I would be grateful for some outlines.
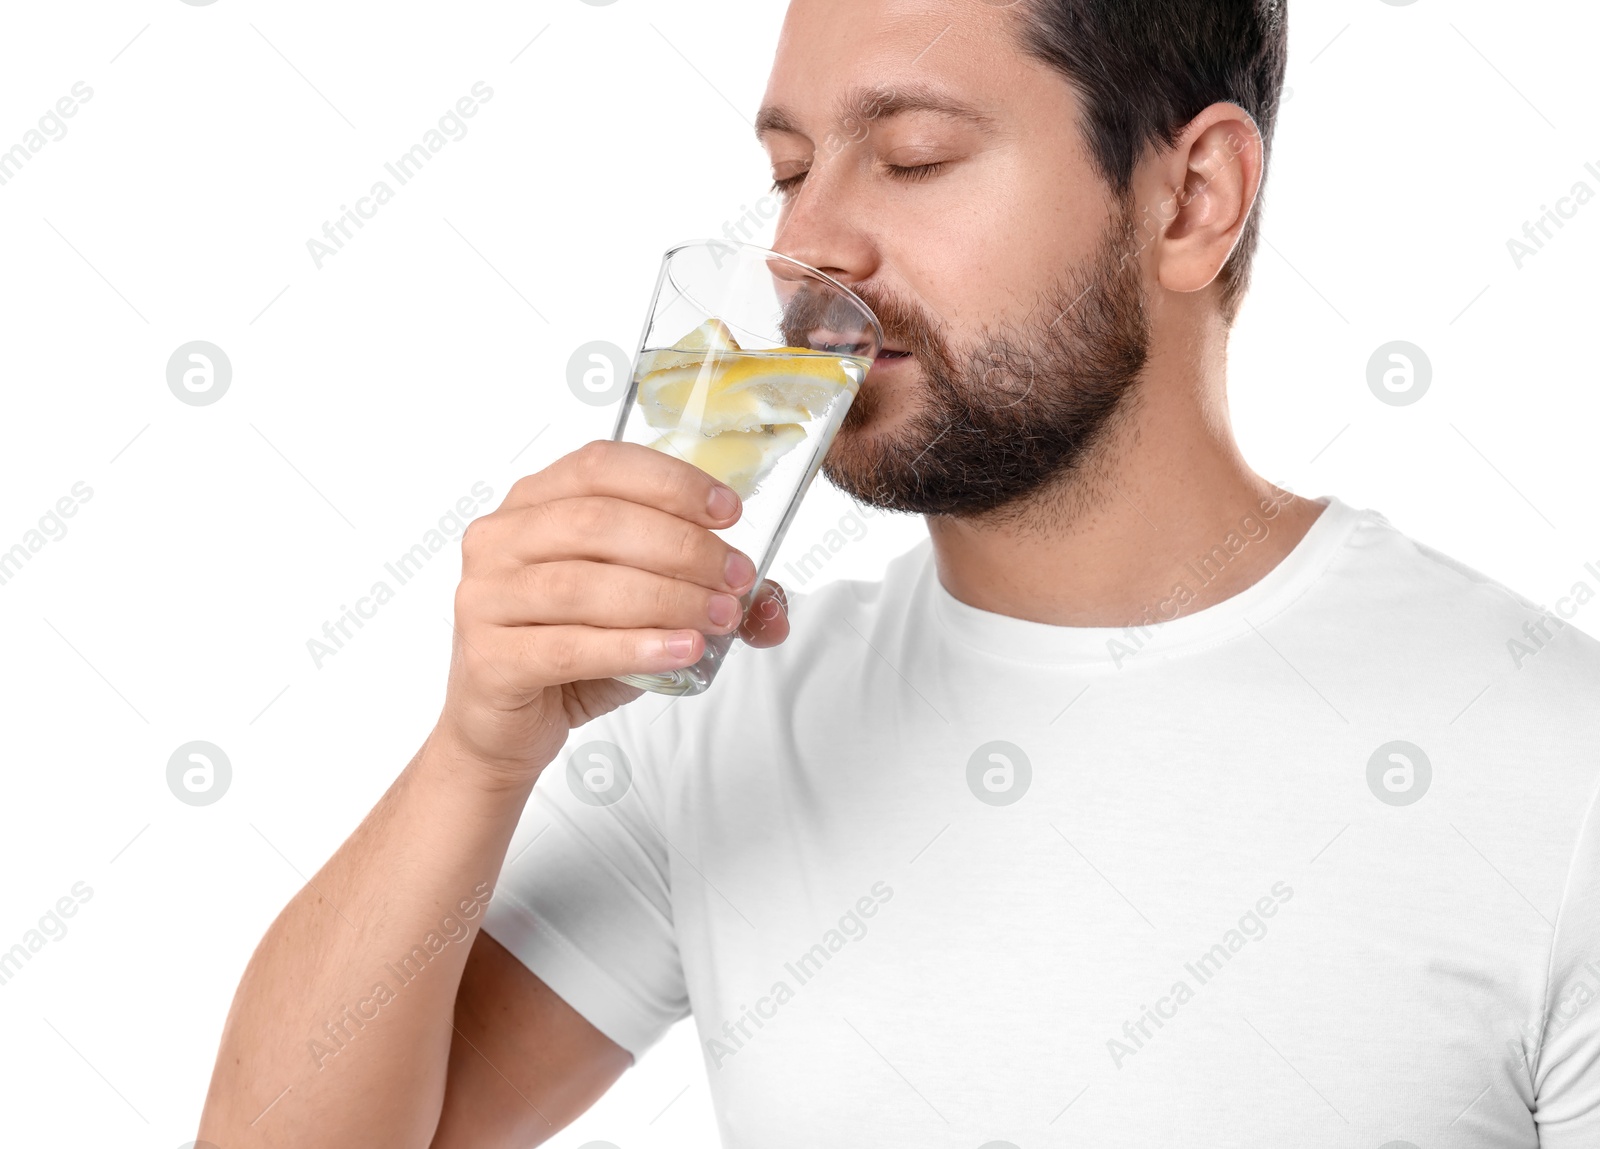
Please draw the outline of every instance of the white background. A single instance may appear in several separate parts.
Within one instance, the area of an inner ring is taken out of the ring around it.
[[[458,550],[452,544],[319,670],[305,645],[480,480],[499,502],[514,479],[611,430],[613,409],[582,404],[566,386],[567,358],[590,339],[633,346],[662,249],[721,230],[765,194],[768,175],[751,130],[783,10],[777,0],[623,0],[415,5],[87,0],[73,5],[8,3],[0,20],[0,151],[19,141],[80,80],[94,95],[0,191],[1,551],[81,481],[94,495],[0,592],[6,774],[0,809],[0,951],[81,880],[94,897],[0,992],[0,1105],[7,1144],[49,1130],[65,1143],[173,1148],[193,1137],[224,1016],[243,965],[272,916],[352,829],[425,737],[441,705]],[[1600,563],[1593,267],[1600,248],[1600,200],[1586,206],[1519,271],[1506,242],[1581,179],[1600,194],[1600,119],[1592,57],[1600,16],[1592,4],[1295,0],[1288,96],[1277,132],[1254,288],[1232,343],[1231,391],[1239,439],[1256,470],[1306,496],[1333,493],[1548,605]],[[716,1140],[702,1060],[683,1025],[553,1145],[704,1146]],[[481,79],[495,93],[452,141],[319,271],[305,245]],[[224,799],[199,809],[178,802],[165,783],[168,755],[197,738],[224,748],[234,775]],[[1367,387],[1367,360],[1389,340],[1417,343],[1433,363],[1432,390],[1411,407],[1381,404]],[[212,406],[179,403],[164,378],[172,351],[197,338],[223,347],[234,368],[230,390]],[[820,578],[869,577],[922,535],[921,520],[876,517]],[[851,505],[820,481],[789,538],[785,558],[811,548]],[[1576,623],[1600,632],[1600,603]]]

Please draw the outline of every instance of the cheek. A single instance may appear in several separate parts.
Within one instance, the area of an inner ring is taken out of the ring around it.
[[[1017,171],[1003,201],[996,204],[995,215],[1005,217],[1012,236],[1007,248],[1020,281],[1031,293],[1093,257],[1115,215],[1107,191],[1074,152],[1053,158],[1050,163]]]
[[[887,260],[926,306],[944,319],[965,329],[1019,323],[1033,308],[1039,293],[1093,254],[1106,222],[1104,202],[1065,187],[1059,177],[1010,165],[991,166],[989,170],[899,191],[881,207]]]
[[[1006,207],[997,210],[996,200],[1008,194],[988,181],[978,182],[962,174],[902,188],[885,189],[878,207],[880,248],[891,275],[905,283],[907,299],[928,311],[931,322],[941,320],[963,327],[983,322],[988,313],[1011,293],[1017,273],[1020,240]]]

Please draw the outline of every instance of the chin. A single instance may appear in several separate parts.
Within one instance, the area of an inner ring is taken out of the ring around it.
[[[897,456],[896,433],[906,416],[904,405],[884,400],[884,396],[878,395],[865,406],[865,419],[857,425],[848,417],[837,433],[827,453],[822,471],[830,483],[858,499],[871,502],[865,493],[881,474],[887,460]],[[854,416],[860,408],[853,407],[849,415]]]
[[[902,377],[905,373],[899,373],[892,379],[870,372],[862,385],[838,433],[839,438],[851,437],[856,438],[890,431],[913,406],[916,392],[915,377]]]

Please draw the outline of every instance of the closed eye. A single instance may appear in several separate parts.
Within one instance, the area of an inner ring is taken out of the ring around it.
[[[891,178],[904,182],[918,182],[936,174],[946,166],[945,161],[911,166],[885,165],[885,171]]]
[[[883,170],[892,179],[907,183],[913,183],[928,179],[946,167],[947,160],[933,163],[907,166],[897,165],[884,165]],[[771,193],[786,198],[795,192],[807,174],[803,171],[792,176],[774,180],[771,186]]]

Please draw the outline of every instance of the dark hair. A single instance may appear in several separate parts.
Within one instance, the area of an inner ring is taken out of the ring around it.
[[[1084,103],[1083,133],[1099,173],[1126,205],[1131,197],[1133,169],[1149,144],[1170,148],[1192,118],[1217,101],[1235,102],[1254,118],[1263,147],[1263,188],[1287,59],[1287,0],[1028,0],[1019,7],[1024,50],[1064,73]],[[1232,324],[1249,283],[1251,263],[1259,240],[1261,194],[1230,258],[1220,272],[1222,314]]]

